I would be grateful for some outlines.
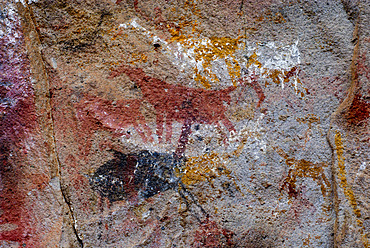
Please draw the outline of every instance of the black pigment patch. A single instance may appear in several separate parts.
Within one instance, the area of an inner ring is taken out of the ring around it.
[[[119,152],[115,152],[115,158],[107,162],[96,170],[90,180],[91,186],[100,193],[103,197],[107,197],[111,202],[123,200],[136,196],[144,198],[148,198],[166,190],[176,188],[180,179],[175,173],[175,168],[183,165],[184,161],[183,159],[177,159],[171,154],[152,152],[146,151],[142,151],[134,154],[124,154]]]
[[[158,193],[163,192],[169,189],[176,187],[178,183],[179,179],[175,174],[175,169],[178,165],[177,164],[179,161],[175,159],[173,155],[163,153],[151,152],[147,151],[143,151],[138,154],[137,170],[135,174],[135,184],[142,185],[140,195],[145,198],[148,198]]]
[[[115,152],[115,158],[107,162],[96,170],[90,180],[91,186],[100,193],[103,197],[107,197],[111,202],[123,200],[130,197],[137,195],[138,187],[140,185],[135,185],[135,169],[137,162],[137,157],[131,154],[127,155],[119,152]]]

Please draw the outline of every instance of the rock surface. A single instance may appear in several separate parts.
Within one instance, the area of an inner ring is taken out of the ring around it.
[[[0,15],[0,146],[1,150],[0,185],[0,247],[369,247],[370,232],[369,159],[370,66],[368,57],[370,48],[370,2],[366,0],[285,1],[273,0],[204,1],[186,0],[69,1],[43,0],[17,2],[1,0]]]

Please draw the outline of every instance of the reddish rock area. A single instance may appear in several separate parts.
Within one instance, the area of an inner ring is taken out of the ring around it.
[[[36,124],[36,116],[33,98],[32,97],[33,93],[29,69],[29,61],[24,46],[23,36],[21,30],[20,25],[17,19],[13,20],[11,15],[6,17],[11,21],[8,25],[12,33],[7,36],[2,37],[0,41],[0,55],[1,71],[0,80],[1,84],[0,88],[1,92],[1,120],[0,127],[1,165],[0,169],[1,181],[1,199],[0,204],[1,212],[0,223],[1,227],[0,238],[2,240],[12,241],[27,245],[32,244],[32,240],[38,237],[30,237],[37,234],[32,225],[32,210],[27,207],[27,190],[24,185],[30,186],[30,182],[25,177],[27,168],[21,165],[27,161],[27,152],[26,143],[35,130]],[[32,183],[34,187],[39,185],[39,191],[43,186]],[[40,178],[41,183],[44,181]]]

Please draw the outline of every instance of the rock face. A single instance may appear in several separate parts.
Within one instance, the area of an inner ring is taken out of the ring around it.
[[[2,0],[0,10],[0,150],[0,247],[369,247],[370,223],[369,171],[370,54],[370,2],[366,0],[292,1],[217,0],[79,1],[40,0],[16,2]]]

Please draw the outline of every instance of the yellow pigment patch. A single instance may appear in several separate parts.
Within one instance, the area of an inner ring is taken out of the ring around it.
[[[196,157],[190,157],[187,161],[181,177],[182,177],[182,181],[186,186],[191,185],[205,181],[212,183],[212,180],[223,175],[230,175],[231,171],[227,169],[224,165],[223,160],[218,154],[213,152],[213,153],[203,155]]]
[[[266,70],[264,73],[264,75],[267,75],[267,77],[272,79],[272,81],[276,84],[280,84],[281,80],[282,79],[284,78],[282,70],[272,69],[274,70]]]
[[[303,85],[297,75],[298,67],[294,67],[289,70],[273,69],[268,69],[264,68],[262,75],[266,76],[268,78],[272,79],[272,80],[275,84],[279,85],[282,83],[288,83],[290,82],[294,89],[296,94],[302,97],[304,97],[306,94],[308,90],[307,88],[303,87]],[[297,87],[300,86],[299,88]]]
[[[194,80],[206,88],[210,88],[212,83],[216,83],[220,80],[217,77],[212,71],[212,62],[216,60],[224,60],[228,69],[228,73],[234,85],[236,86],[236,82],[240,77],[241,68],[239,63],[234,54],[240,44],[245,42],[241,40],[245,36],[240,36],[235,39],[228,37],[214,37],[202,39],[199,35],[203,32],[198,27],[198,22],[191,16],[186,15],[180,17],[180,23],[175,27],[167,25],[168,32],[173,36],[169,40],[170,43],[177,42],[181,44],[185,49],[190,50],[194,53],[194,57],[197,62],[202,64],[203,70],[199,71],[197,67],[193,67],[195,76]],[[202,17],[200,11],[196,5],[196,1],[185,1],[184,5],[184,9],[189,10],[192,14],[192,15],[200,18]]]
[[[309,132],[310,132],[312,128],[312,124],[315,123],[319,124],[320,122],[320,118],[313,114],[309,114],[302,118],[296,118],[296,120],[300,123],[308,124],[308,128],[306,132],[305,133],[305,145],[309,140],[310,139]],[[323,135],[322,132],[322,130],[318,127],[319,132]]]
[[[297,177],[306,178],[312,178],[320,187],[322,193],[325,198],[327,195],[327,189],[331,186],[330,182],[324,173],[324,169],[328,165],[325,163],[313,163],[309,161],[302,159],[298,160],[294,158],[290,158],[288,154],[287,154],[280,148],[275,148],[276,152],[282,157],[286,160],[286,163],[289,167],[289,171],[287,176],[283,182],[282,189],[287,190],[290,197],[296,196],[297,192],[296,187],[296,183]]]
[[[344,148],[342,140],[341,134],[338,130],[335,135],[335,142],[338,164],[338,176],[340,185],[343,190],[345,195],[351,206],[356,217],[359,218],[361,217],[361,213],[359,209],[358,208],[357,202],[353,192],[351,188],[348,184],[346,177],[345,161],[344,156]],[[365,247],[369,247],[369,243],[364,233],[364,229],[363,224],[361,220],[357,220],[357,223],[359,227],[361,227],[360,233],[361,233],[363,243]]]
[[[307,115],[303,118],[297,118],[296,120],[301,123],[307,123],[309,127],[310,130],[312,127],[312,123],[319,123],[320,121],[320,117],[319,119],[316,115],[312,114],[309,114]]]
[[[254,52],[248,59],[247,68],[251,67],[253,64],[262,70],[262,75],[267,78],[271,79],[275,84],[279,85],[282,83],[290,83],[293,87],[295,93],[301,97],[305,96],[308,90],[307,88],[303,87],[302,83],[298,77],[298,70],[300,70],[296,67],[293,67],[289,70],[275,69],[263,68],[263,64],[258,60],[258,55]],[[268,85],[268,82],[265,83]]]
[[[203,39],[187,38],[178,31],[174,35],[173,39],[180,43],[183,47],[189,51],[193,51],[194,55],[193,55],[196,62],[201,64],[204,70],[200,71],[194,66],[195,80],[206,88],[211,88],[211,83],[215,83],[219,81],[216,75],[212,71],[212,62],[216,60],[224,60],[225,63],[228,70],[228,73],[234,85],[236,86],[236,82],[240,77],[241,67],[238,61],[234,55],[240,44],[244,43],[242,40],[242,35],[234,39],[227,37],[214,37]]]
[[[143,54],[139,54],[133,53],[131,55],[132,58],[130,62],[128,63],[132,64],[141,63],[145,63],[149,60],[148,59],[147,55]]]
[[[344,158],[343,154],[344,150],[343,141],[342,143],[341,135],[338,131],[335,135],[335,142],[338,160],[338,167],[339,171],[338,176],[340,181],[340,185],[344,191],[344,193],[348,200],[354,211],[354,212],[358,218],[361,217],[361,214],[357,207],[357,202],[354,196],[354,194],[352,190],[349,186],[346,178],[346,174]]]
[[[244,195],[240,188],[236,182],[235,178],[232,176],[232,172],[226,167],[224,162],[231,156],[228,154],[221,156],[214,152],[195,157],[190,157],[187,161],[183,170],[177,172],[181,177],[182,183],[187,186],[196,184],[202,182],[206,181],[212,185],[214,189],[213,180],[223,175],[227,176],[229,180],[231,180],[237,191]]]
[[[257,68],[262,68],[262,63],[257,60],[257,56],[258,57],[256,53],[254,52],[248,59],[247,67],[250,67],[252,65],[256,65],[259,67]]]
[[[174,41],[182,43],[186,40],[192,38],[197,34],[197,38],[202,31],[201,30],[197,28],[198,24],[196,20],[192,17],[197,17],[201,18],[202,17],[200,11],[197,7],[195,1],[190,0],[186,0],[183,6],[183,8],[187,13],[179,18],[178,17],[179,23],[175,25],[167,25],[168,32],[173,36],[169,39],[169,42],[174,42]],[[190,12],[191,14],[188,13]]]
[[[307,235],[309,236],[305,239],[304,240],[303,245],[305,246],[309,246],[310,244],[310,235]]]
[[[245,145],[249,137],[259,137],[258,133],[251,131],[246,130],[242,133],[242,137],[239,141],[239,145],[236,150],[230,153],[225,153],[220,155],[214,152],[195,157],[190,157],[187,161],[184,168],[176,171],[177,176],[181,177],[183,183],[188,186],[196,184],[202,182],[207,181],[212,184],[212,182],[214,179],[223,175],[227,176],[233,183],[236,189],[242,194],[243,194],[241,190],[231,172],[226,166],[231,158],[239,157],[242,152]],[[247,189],[245,189],[249,192],[255,194]]]

